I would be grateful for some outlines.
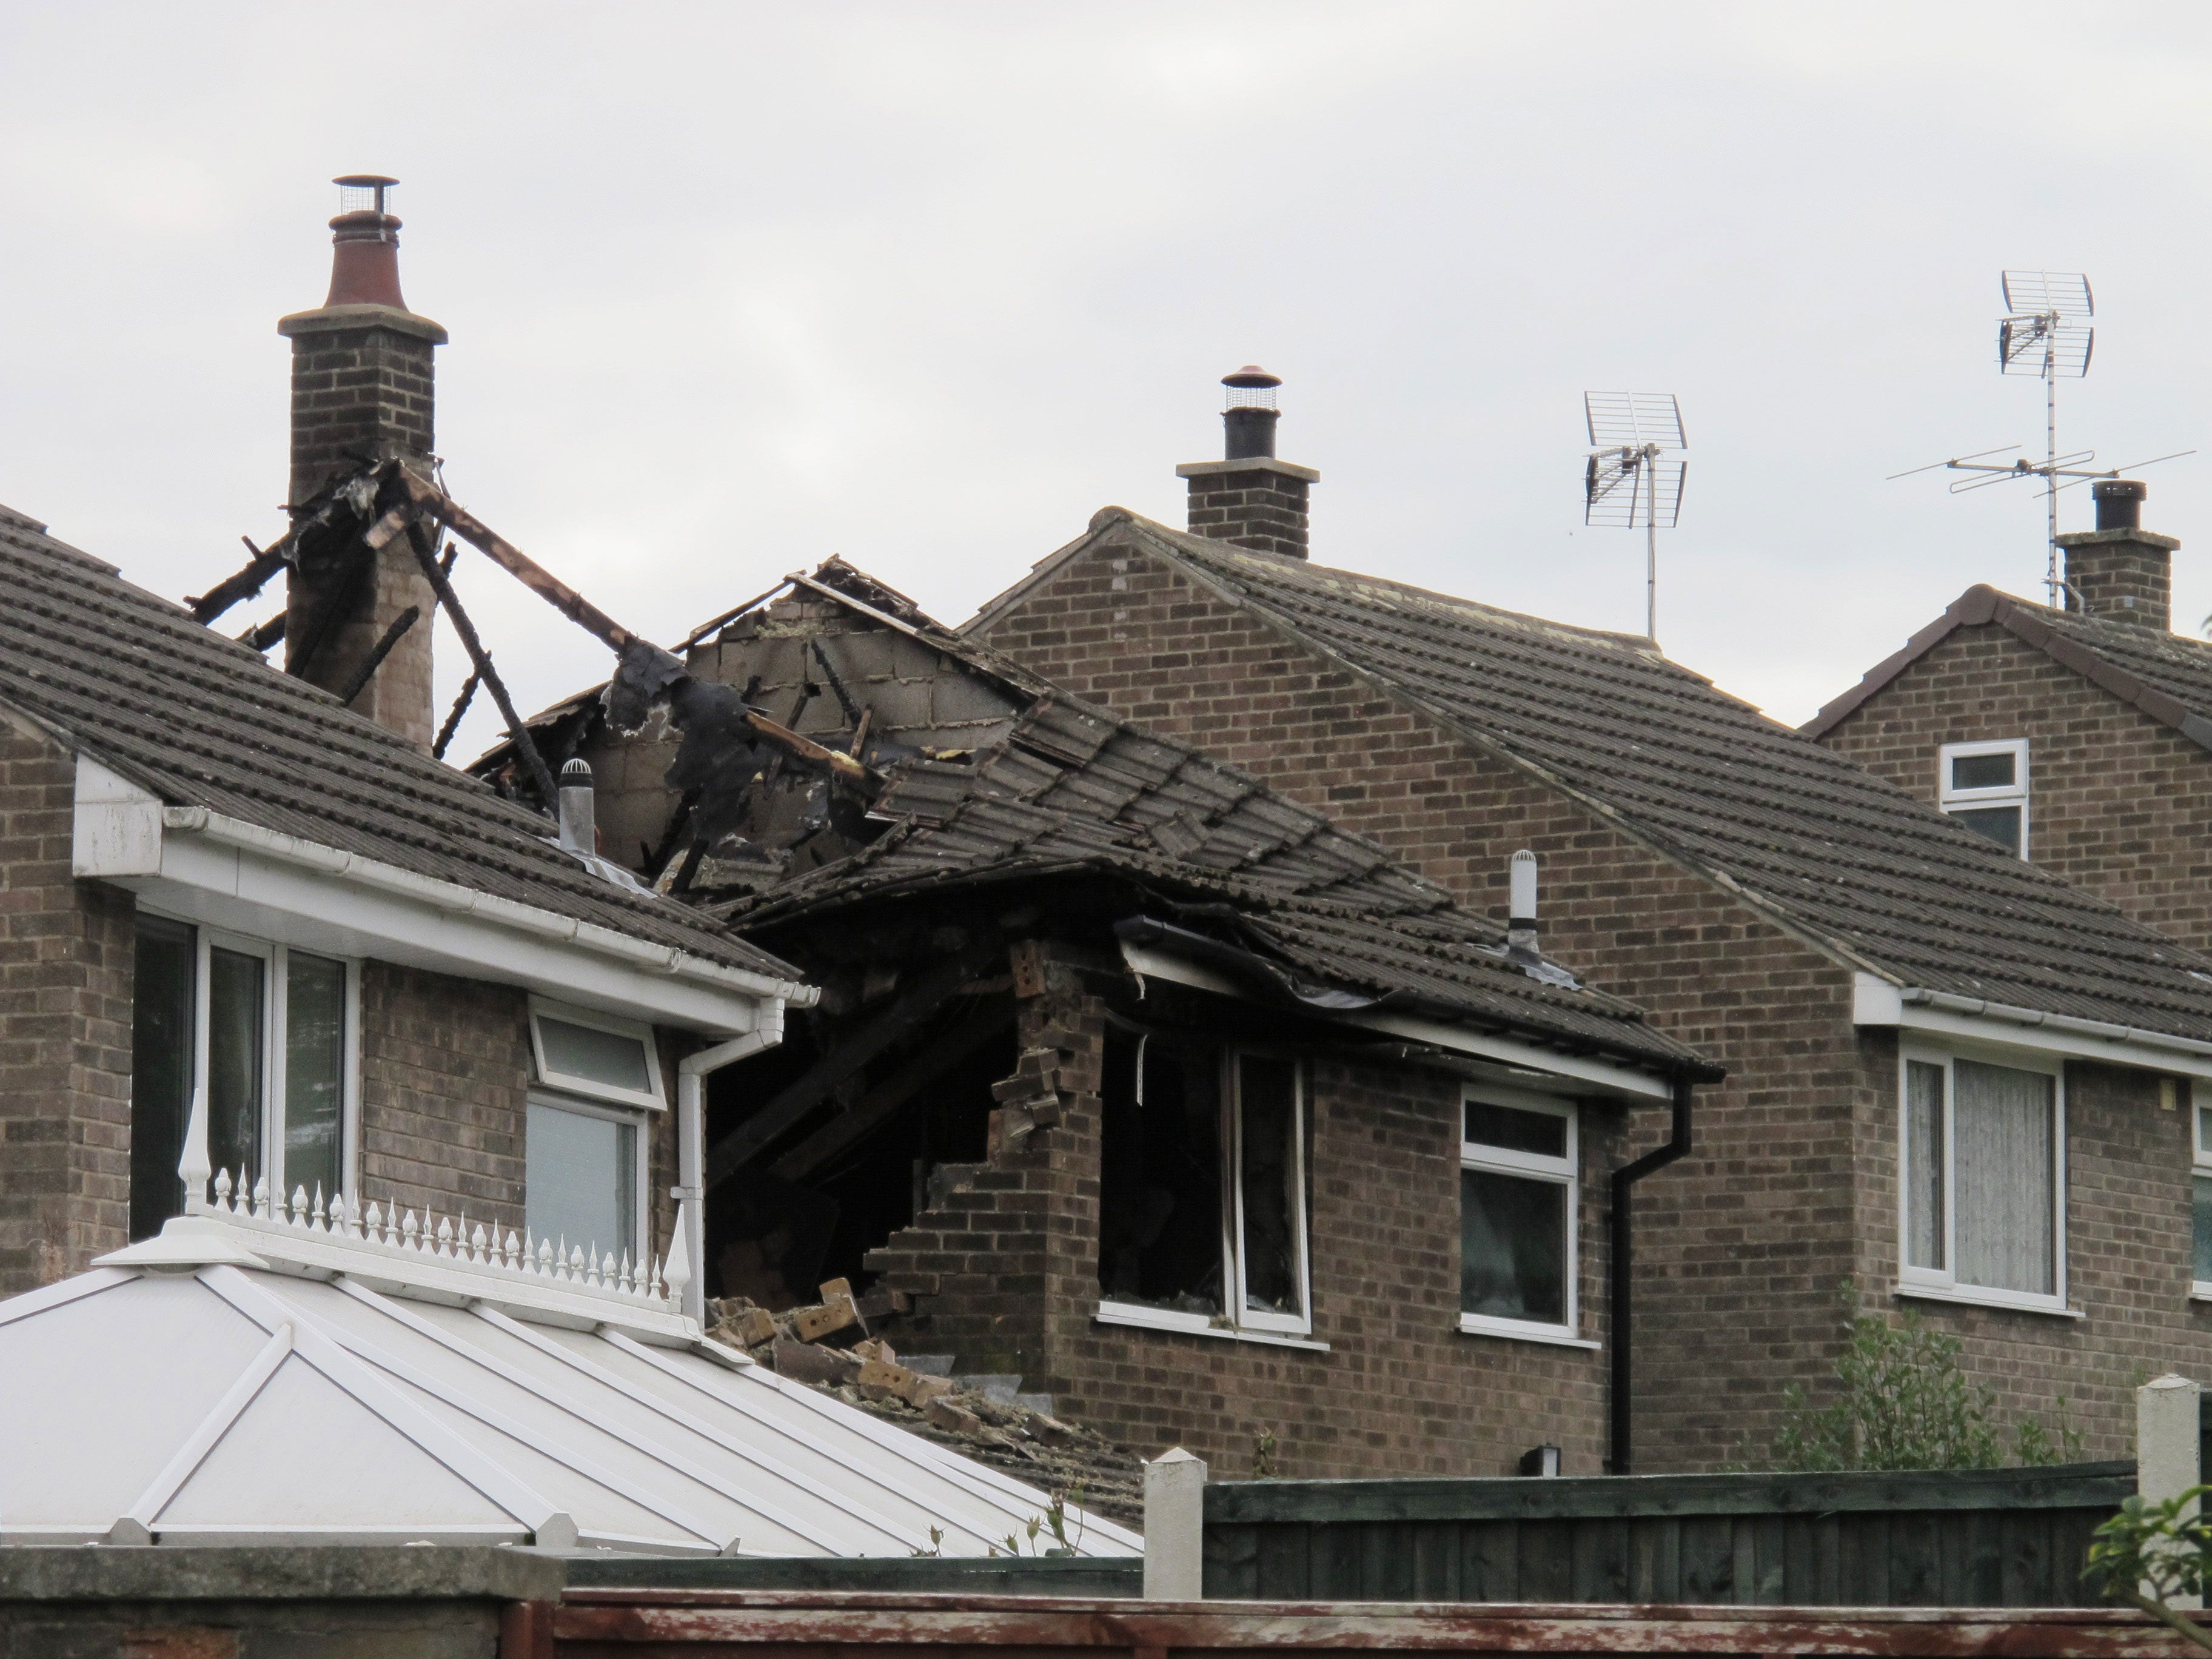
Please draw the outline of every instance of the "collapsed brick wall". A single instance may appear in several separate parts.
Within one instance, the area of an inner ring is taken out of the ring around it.
[[[2212,757],[2201,746],[2022,641],[1996,623],[1959,629],[1847,716],[1821,740],[1832,749],[1934,805],[1938,799],[1941,744],[2025,737],[2029,742],[2028,853],[2033,862],[2196,950],[2212,951]]]
[[[1474,907],[1502,916],[1509,854],[1526,846],[1541,859],[1546,950],[1650,1011],[1656,1024],[1727,1064],[1729,1081],[1698,1092],[1696,1155],[1652,1176],[1638,1191],[1636,1437],[1639,1469],[1699,1468],[1735,1462],[1771,1440],[1788,1382],[1820,1387],[1840,1343],[1835,1291],[1849,1277],[1885,1302],[1896,1275],[1893,1169],[1876,1152],[1894,1140],[1894,1052],[1852,1026],[1848,974],[1704,879],[1671,863],[1560,795],[1277,635],[1133,548],[1106,545],[1062,568],[991,624],[988,643],[1124,717],[1200,745],[1388,848]],[[1993,1381],[2018,1366],[2021,1349],[1970,1332],[1969,1364]],[[2106,1391],[2084,1410],[2117,1425],[2125,1401]],[[1631,1138],[1636,1152],[1663,1137],[1654,1111]],[[2047,1320],[2009,1315],[2033,1348]],[[2052,1375],[2068,1351],[2049,1348]]]
[[[0,723],[0,1297],[83,1271],[94,1258],[127,1243],[130,1175],[129,1113],[133,902],[127,891],[75,879],[70,871],[75,763],[68,751],[31,727]]]

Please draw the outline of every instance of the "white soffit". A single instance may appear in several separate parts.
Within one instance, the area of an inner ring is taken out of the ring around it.
[[[1861,1027],[1890,1027],[1963,1042],[2196,1077],[2212,1078],[2212,1044],[2179,1036],[1899,986],[1862,970],[1854,975],[1854,1024]]]
[[[479,1302],[423,1301],[360,1283],[213,1262],[189,1272],[104,1267],[0,1304],[0,1543],[507,1542],[672,1554],[901,1556],[929,1548],[935,1527],[946,1555],[981,1555],[1048,1508],[1047,1495],[698,1340],[652,1346],[605,1324],[588,1329],[528,1322]],[[1085,1555],[1140,1553],[1137,1535],[1097,1517],[1075,1516]]]
[[[1501,1063],[1510,1068],[1516,1084],[1533,1089],[1553,1088],[1577,1095],[1599,1094],[1638,1102],[1672,1101],[1671,1086],[1666,1080],[1633,1068],[1585,1055],[1573,1055],[1439,1020],[1379,1010],[1334,1010],[1309,1009],[1313,1018],[1358,1027]],[[1132,973],[1249,1001],[1249,993],[1228,975],[1145,945],[1123,939],[1120,950]]]
[[[811,1001],[811,991],[655,947],[479,895],[472,904],[469,890],[190,809],[163,809],[157,799],[93,760],[78,757],[73,835],[73,871],[131,889],[145,905],[185,920],[337,956],[371,958],[475,980],[495,980],[591,1008],[726,1037],[753,1030],[763,997]],[[605,934],[603,949],[580,941],[582,932]]]

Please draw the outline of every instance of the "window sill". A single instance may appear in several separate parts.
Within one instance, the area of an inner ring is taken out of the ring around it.
[[[2062,1318],[2078,1319],[2087,1317],[2083,1310],[2068,1306],[2055,1298],[2033,1298],[2020,1294],[1970,1287],[1933,1285],[1899,1284],[1893,1293],[1898,1299],[1928,1300]]]
[[[1458,1328],[1462,1334],[1522,1341],[1590,1351],[1599,1351],[1603,1344],[1576,1336],[1564,1328],[1553,1328],[1480,1316],[1462,1315]]]
[[[2212,1303],[2212,1282],[2197,1281],[2192,1283],[2188,1299],[2192,1302],[2202,1303]]]
[[[1206,1316],[1128,1304],[1102,1303],[1095,1309],[1094,1320],[1098,1324],[1137,1328],[1322,1352],[1330,1352],[1329,1344],[1306,1337],[1244,1328],[1228,1328],[1211,1324]]]

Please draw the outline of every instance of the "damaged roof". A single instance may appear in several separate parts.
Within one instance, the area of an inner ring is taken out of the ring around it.
[[[842,590],[851,568],[836,564],[803,580],[805,592],[929,645],[944,673],[979,679],[1007,701],[994,740],[973,753],[884,756],[884,782],[868,814],[880,830],[840,857],[717,907],[714,912],[748,932],[814,918],[861,901],[1073,872],[1118,877],[1158,898],[1166,916],[1194,910],[1268,967],[1269,989],[1315,1012],[1413,1006],[1535,1037],[1574,1052],[1600,1051],[1662,1071],[1719,1075],[1698,1053],[1649,1027],[1637,1008],[1580,985],[1558,967],[1509,955],[1501,927],[1458,908],[1446,891],[1317,812],[1277,796],[1253,776],[1078,700],[924,617],[891,615]]]
[[[2205,1040],[2212,1038],[2212,964],[2041,871],[1668,659],[1645,638],[1565,626],[1404,585],[1183,534],[1117,507],[1095,517],[1090,533],[1050,557],[967,625],[980,637],[1018,598],[1069,560],[1104,544],[1136,547],[1286,638],[1582,805],[1591,815],[1719,885],[1837,962],[1901,985]],[[2162,696],[2179,670],[2161,663],[2162,683],[2139,658],[2130,668]],[[2119,630],[2081,621],[2102,636]]]
[[[1983,584],[1971,588],[1896,653],[1868,672],[1858,684],[1828,703],[1801,729],[1808,737],[1821,738],[1960,628],[1994,624],[2208,750],[2212,750],[2212,645],[2159,629],[2099,619],[2014,598]]]
[[[0,700],[171,805],[199,806],[252,824],[581,921],[777,981],[798,979],[789,965],[723,931],[678,901],[617,887],[557,848],[549,822],[339,704],[333,696],[273,668],[254,651],[198,623],[179,605],[122,580],[115,568],[46,535],[43,524],[0,507]]]

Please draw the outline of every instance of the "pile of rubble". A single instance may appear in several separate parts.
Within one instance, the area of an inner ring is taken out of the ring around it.
[[[837,1279],[820,1286],[820,1303],[772,1312],[742,1297],[708,1301],[707,1334],[793,1381],[816,1387],[899,1427],[924,1436],[1109,1519],[1134,1526],[1141,1522],[1142,1464],[1134,1453],[1052,1414],[1048,1396],[1018,1393],[1018,1376],[953,1376],[951,1355],[899,1355],[887,1340],[869,1334],[869,1322],[907,1311],[896,1292],[855,1296],[848,1281]]]

